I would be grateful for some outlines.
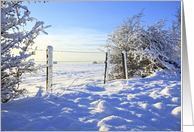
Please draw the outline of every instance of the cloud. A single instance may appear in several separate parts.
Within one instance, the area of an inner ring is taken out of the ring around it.
[[[36,40],[35,39],[36,44],[39,48],[43,48],[47,46],[48,45],[52,45],[55,49],[66,50],[97,50],[98,47],[106,43],[107,34],[106,33],[91,29],[79,28],[72,28],[68,29],[63,29],[65,30],[59,29],[52,29],[48,31],[49,35],[42,35],[38,36]]]
[[[47,30],[48,34],[49,35],[42,34],[37,37],[35,41],[35,46],[38,46],[38,49],[45,49],[49,45],[53,46],[53,49],[56,50],[76,51],[98,51],[99,46],[104,44],[106,43],[107,35],[106,33],[92,29],[78,28],[70,28],[68,29],[51,29]],[[83,61],[91,60],[95,61],[96,60],[104,60],[104,54],[73,54],[69,53],[69,54],[62,52],[63,53],[54,52],[54,60],[57,61],[67,61],[71,60],[75,61],[80,60],[80,61],[85,60]],[[39,61],[41,60],[45,60],[45,52],[36,51],[36,56],[32,57]]]

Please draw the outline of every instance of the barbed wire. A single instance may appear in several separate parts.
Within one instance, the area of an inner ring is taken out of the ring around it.
[[[95,61],[90,60],[92,61],[55,61],[54,59],[53,63],[55,64],[95,64],[93,62]],[[40,64],[46,64],[46,61],[34,61],[35,63]],[[104,64],[104,61],[102,60],[98,60],[100,61],[96,61],[98,65],[99,64]],[[84,62],[85,62],[86,63],[84,63]]]
[[[89,77],[85,76],[87,77],[79,77],[67,79],[63,79],[57,80],[59,79],[54,79],[54,76],[53,78],[52,82],[53,80],[53,82],[64,81],[75,79],[77,80],[78,79],[82,79],[91,78],[91,77],[93,78],[98,77],[96,76],[87,76]],[[73,51],[57,50],[53,50],[53,52],[62,52],[77,53],[101,53],[105,54],[102,52],[97,52],[81,51]],[[55,74],[60,75],[65,74],[69,74],[70,72],[70,74],[74,73],[87,72],[99,71],[103,71],[106,69],[98,69],[94,70],[80,71],[69,72],[65,72],[60,74],[56,73],[52,73]],[[46,81],[46,77],[45,79],[42,80],[41,78],[41,80],[32,82],[32,80],[29,80],[31,81],[24,79],[26,80],[22,80],[22,84],[26,84],[27,85],[29,84],[42,83]],[[30,50],[41,51],[46,51],[48,50],[42,49],[32,49]],[[39,67],[40,68],[45,68],[49,66],[51,66],[47,64]],[[103,75],[100,75],[100,77],[103,77]],[[93,84],[95,82],[94,80]],[[99,74],[98,76],[99,77]]]
[[[63,90],[60,94],[59,93],[55,99],[59,98],[62,94],[74,84],[74,81],[75,83],[77,79],[80,79],[78,78],[74,80],[73,81],[68,87],[65,88],[64,86],[65,89],[60,89]],[[94,83],[102,82],[104,80],[97,80],[99,81],[95,81],[88,83],[81,83],[84,85]],[[77,85],[74,85],[75,88]],[[55,87],[55,86],[54,85],[54,87]]]
[[[74,80],[63,92],[62,91],[61,94],[58,95],[55,99],[56,99],[62,95],[62,94],[63,93],[70,87],[73,85],[73,84],[78,78]]]
[[[59,50],[53,50],[53,52],[63,52],[76,53],[97,53],[106,54],[102,52],[97,52],[83,51],[73,51]],[[44,49],[32,49],[30,50],[41,51],[47,51]]]

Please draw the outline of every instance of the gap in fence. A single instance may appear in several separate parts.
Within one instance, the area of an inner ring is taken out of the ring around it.
[[[35,61],[36,64],[48,64],[50,65],[46,67],[46,89],[51,88],[53,83],[52,81],[53,79],[53,64],[104,64],[105,66],[104,80],[104,84],[106,84],[106,82],[110,81],[109,77],[108,77],[111,70],[113,65],[110,62],[110,50],[107,51],[104,57],[105,61],[96,61],[93,57],[93,61],[86,61],[82,60],[78,61],[53,61],[53,49],[51,45],[50,47],[48,47],[52,49],[46,50],[47,52],[46,56],[47,61]],[[122,58],[123,70],[124,75],[124,79],[128,79],[127,71],[126,58],[126,53],[125,51],[121,54]],[[70,60],[71,60],[73,56],[60,56],[64,59],[65,58],[70,58]],[[83,59],[86,59],[88,57],[92,57],[88,55]],[[78,58],[79,59],[80,55]],[[110,66],[111,64],[112,66]]]
[[[57,62],[57,64],[91,64],[95,61],[96,61],[101,64],[104,63],[105,59],[105,53],[101,53],[99,52],[100,53],[91,52],[87,53],[80,51],[76,53],[72,52],[55,52],[54,48],[53,51],[53,62]],[[46,62],[45,54],[46,52],[45,50],[43,51],[36,51],[36,55],[34,55],[30,58],[34,59],[37,64],[45,64]]]

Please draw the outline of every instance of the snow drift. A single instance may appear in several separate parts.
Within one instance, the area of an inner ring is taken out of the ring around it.
[[[44,89],[45,81],[44,83],[45,73],[28,75],[22,78],[32,81],[29,83],[24,83],[21,87],[27,88],[30,92],[27,97],[20,97],[7,103],[1,104],[1,131],[11,131],[15,130],[20,131],[94,131],[181,131],[181,79],[164,76],[162,72],[158,72],[154,75],[147,78],[133,78],[126,80],[116,80],[103,85],[104,68],[103,64],[83,65],[85,64],[75,65],[60,65],[58,64],[54,66],[53,76],[54,80],[52,92],[45,92]],[[71,78],[79,78],[68,88],[74,79]],[[87,73],[86,69],[91,71]],[[35,83],[31,83],[34,81],[38,81]],[[42,85],[43,87],[35,87]]]

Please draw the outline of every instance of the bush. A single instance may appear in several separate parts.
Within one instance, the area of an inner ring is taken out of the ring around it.
[[[35,54],[35,51],[29,51],[32,47],[34,43],[34,39],[38,36],[40,31],[41,31],[46,34],[48,34],[43,30],[45,29],[49,27],[49,26],[44,27],[44,22],[40,21],[37,21],[37,19],[32,17],[30,17],[30,12],[27,7],[22,5],[22,1],[10,1],[12,2],[5,1],[1,1],[1,102],[3,103],[7,102],[17,96],[25,93],[27,91],[24,89],[19,89],[19,84],[21,83],[20,79],[23,73],[36,71],[35,64],[32,60],[27,60],[28,57]],[[21,27],[25,27],[27,23],[27,21],[36,21],[35,25],[34,26],[31,31],[25,31],[23,28],[23,31],[19,31]],[[18,54],[13,54],[13,50],[18,51]]]
[[[121,26],[117,26],[115,30],[113,30],[112,34],[108,34],[107,43],[102,46],[112,51],[110,58],[111,63],[114,64],[113,68],[109,76],[112,79],[119,79],[123,78],[123,70],[121,53],[125,50],[127,54],[127,58],[128,78],[132,77],[135,75],[140,75],[144,77],[149,75],[156,71],[156,69],[160,70],[164,70],[166,73],[170,72],[176,75],[180,73],[181,69],[181,65],[180,58],[175,58],[174,56],[178,57],[179,51],[176,50],[177,44],[181,40],[176,38],[176,34],[172,34],[170,30],[163,30],[164,25],[166,20],[162,19],[152,25],[148,26],[142,25],[143,21],[140,20],[143,14],[143,9],[139,14],[135,15],[130,18],[126,18]]]
[[[98,64],[98,62],[96,61],[94,61],[93,64]]]

